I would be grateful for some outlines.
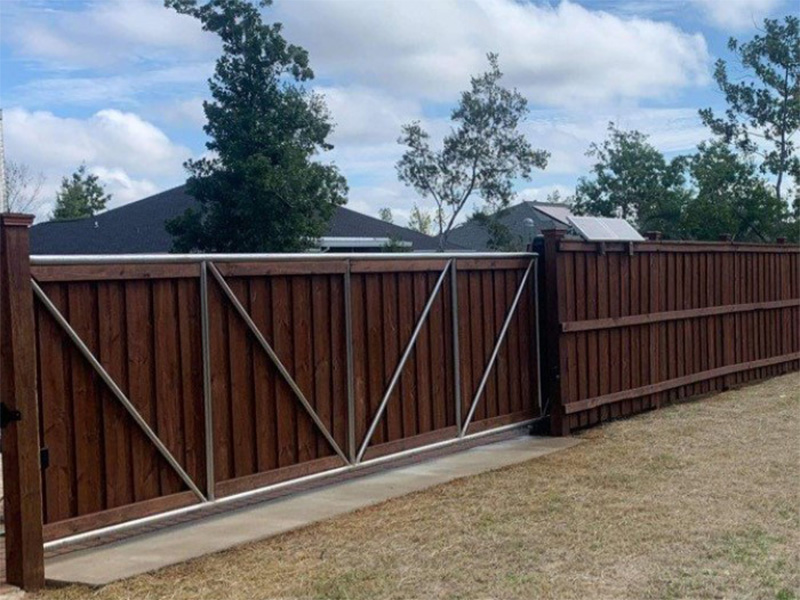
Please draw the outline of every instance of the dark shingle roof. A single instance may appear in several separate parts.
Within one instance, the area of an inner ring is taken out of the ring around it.
[[[537,207],[563,209],[566,205],[554,203],[545,203],[529,201],[524,201],[499,211],[499,221],[507,227],[512,237],[517,250],[521,250],[545,229],[556,229],[569,230],[569,225],[538,209]],[[486,251],[490,237],[486,227],[476,220],[471,219],[450,231],[449,241],[475,251]],[[524,221],[529,218],[533,220],[533,227],[525,226]],[[561,214],[563,210],[551,211],[554,214]]]
[[[149,197],[105,212],[90,218],[40,223],[31,227],[31,253],[40,255],[89,254],[166,253],[170,251],[172,240],[164,227],[166,221],[184,213],[189,208],[196,205],[195,199],[186,193],[183,185]],[[330,221],[326,237],[347,237],[390,238],[411,243],[414,250],[435,250],[439,246],[436,239],[409,229],[388,223],[340,206]],[[455,244],[450,244],[450,248],[458,248]]]

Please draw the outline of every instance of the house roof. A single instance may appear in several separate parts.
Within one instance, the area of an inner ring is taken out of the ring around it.
[[[569,230],[567,218],[571,214],[567,205],[563,204],[528,201],[523,201],[518,204],[502,209],[498,214],[499,221],[508,228],[515,245],[521,250],[544,230],[551,229]],[[449,241],[476,251],[487,250],[490,236],[484,224],[473,218],[449,232]],[[525,219],[530,219],[534,222],[532,227],[525,225]]]
[[[33,254],[61,255],[68,254],[113,254],[166,253],[170,251],[172,239],[165,229],[165,222],[184,213],[187,209],[198,205],[196,200],[185,191],[185,186],[180,186],[88,218],[38,223],[31,228],[31,250]],[[438,241],[434,238],[343,207],[338,207],[329,223],[325,237],[350,238],[387,238],[410,243],[414,251],[432,251],[438,249]],[[450,244],[451,248],[458,249],[458,245]]]

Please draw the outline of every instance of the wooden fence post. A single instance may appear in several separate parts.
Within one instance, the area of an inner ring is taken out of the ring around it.
[[[44,584],[43,531],[39,428],[36,382],[35,335],[29,252],[29,228],[33,220],[33,216],[13,214],[0,214],[0,397],[8,422],[2,433],[5,536],[6,578],[9,583],[30,591],[40,589]]]
[[[561,378],[560,333],[561,313],[559,292],[558,253],[558,243],[566,233],[562,230],[551,229],[542,231],[544,238],[542,249],[543,267],[543,276],[540,288],[543,309],[540,321],[543,343],[542,354],[544,371],[541,375],[545,386],[547,400],[550,406],[551,422],[551,435],[561,436],[569,434],[569,420],[564,413],[561,394]]]

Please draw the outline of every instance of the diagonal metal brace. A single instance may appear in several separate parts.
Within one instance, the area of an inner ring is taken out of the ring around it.
[[[509,310],[482,377],[459,435],[460,438],[465,435],[473,417],[499,353],[500,348],[503,342],[524,290],[531,271],[536,259],[532,259],[528,266],[521,281]]]
[[[450,259],[445,266],[440,275],[418,321],[410,339],[397,366],[364,439],[356,458],[356,464],[360,463],[365,453],[385,410],[392,393],[401,375],[404,366],[414,349],[416,342],[433,304],[437,297],[448,272],[454,263],[453,259]]]
[[[217,268],[213,263],[208,262],[208,268],[219,284],[222,290],[246,324],[249,329],[271,360],[317,427],[335,452],[346,464],[350,464],[350,462],[306,398],[296,382],[281,361],[274,350],[264,337],[259,329]]]
[[[169,450],[147,423],[130,400],[120,388],[54,304],[34,279],[31,281],[36,296],[74,343],[83,356],[106,384],[112,393],[131,416],[159,452],[167,461],[187,486],[197,495],[200,500],[205,502],[207,499]]]

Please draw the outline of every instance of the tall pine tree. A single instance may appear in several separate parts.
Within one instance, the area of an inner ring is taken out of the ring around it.
[[[259,9],[272,3],[268,0],[262,0],[256,5],[246,0],[210,0],[200,6],[196,0],[165,0],[165,6],[198,19],[205,30],[217,34],[222,41],[223,55],[217,60],[214,75],[209,81],[212,100],[204,103],[210,156],[185,163],[190,174],[186,190],[199,201],[199,210],[191,210],[166,224],[174,238],[173,251],[237,252],[277,252],[304,250],[324,233],[327,223],[336,207],[346,202],[347,184],[336,167],[315,161],[318,154],[333,147],[326,140],[332,128],[328,113],[321,97],[308,91],[302,84],[314,77],[304,48],[290,44],[282,37],[280,24],[265,24]]]

